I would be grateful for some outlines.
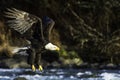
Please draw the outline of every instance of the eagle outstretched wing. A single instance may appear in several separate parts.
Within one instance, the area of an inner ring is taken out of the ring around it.
[[[5,12],[5,16],[11,19],[9,20],[8,21],[8,27],[9,25],[11,29],[12,28],[21,34],[24,34],[27,30],[31,28],[33,24],[37,22],[40,18],[37,17],[28,13],[21,10],[18,10],[14,8],[10,9],[6,9],[9,11]]]

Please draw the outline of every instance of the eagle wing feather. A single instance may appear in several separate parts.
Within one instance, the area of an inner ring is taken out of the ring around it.
[[[21,10],[18,10],[14,8],[10,9],[6,9],[9,11],[5,12],[5,16],[12,19],[8,20],[8,26],[9,26],[21,34],[24,34],[28,29],[32,27],[32,25],[38,21],[37,17],[30,14]]]

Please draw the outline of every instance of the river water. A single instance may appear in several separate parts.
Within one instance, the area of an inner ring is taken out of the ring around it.
[[[30,69],[0,69],[0,80],[120,80],[120,70],[98,70],[82,69],[44,69],[44,71],[42,72],[38,71],[38,70],[34,72]]]

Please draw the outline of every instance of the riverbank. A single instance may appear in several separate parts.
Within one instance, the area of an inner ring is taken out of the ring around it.
[[[80,69],[120,69],[120,64],[116,65],[118,64],[109,63],[105,64],[104,62],[103,64],[97,63],[89,63],[83,62],[78,65],[78,63],[77,63],[73,60],[67,59],[68,63],[65,64],[66,59],[65,59],[61,58],[63,59],[59,59],[56,61],[48,62],[44,60],[43,59],[41,63],[43,66],[43,68],[49,68],[47,69],[52,68],[60,68],[65,69],[69,68]],[[11,68],[9,69],[14,68],[28,68],[29,70],[30,66],[27,62],[27,54],[26,56],[24,55],[18,55],[18,54],[14,56],[10,58],[10,57],[5,56],[1,56],[0,59],[0,68]]]

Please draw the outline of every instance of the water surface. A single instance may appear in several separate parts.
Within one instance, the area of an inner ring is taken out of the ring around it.
[[[81,69],[45,69],[43,70],[45,71],[41,72],[37,70],[38,71],[34,72],[30,69],[0,69],[0,80],[14,80],[19,78],[23,78],[27,80],[120,80],[120,70],[97,70]]]

